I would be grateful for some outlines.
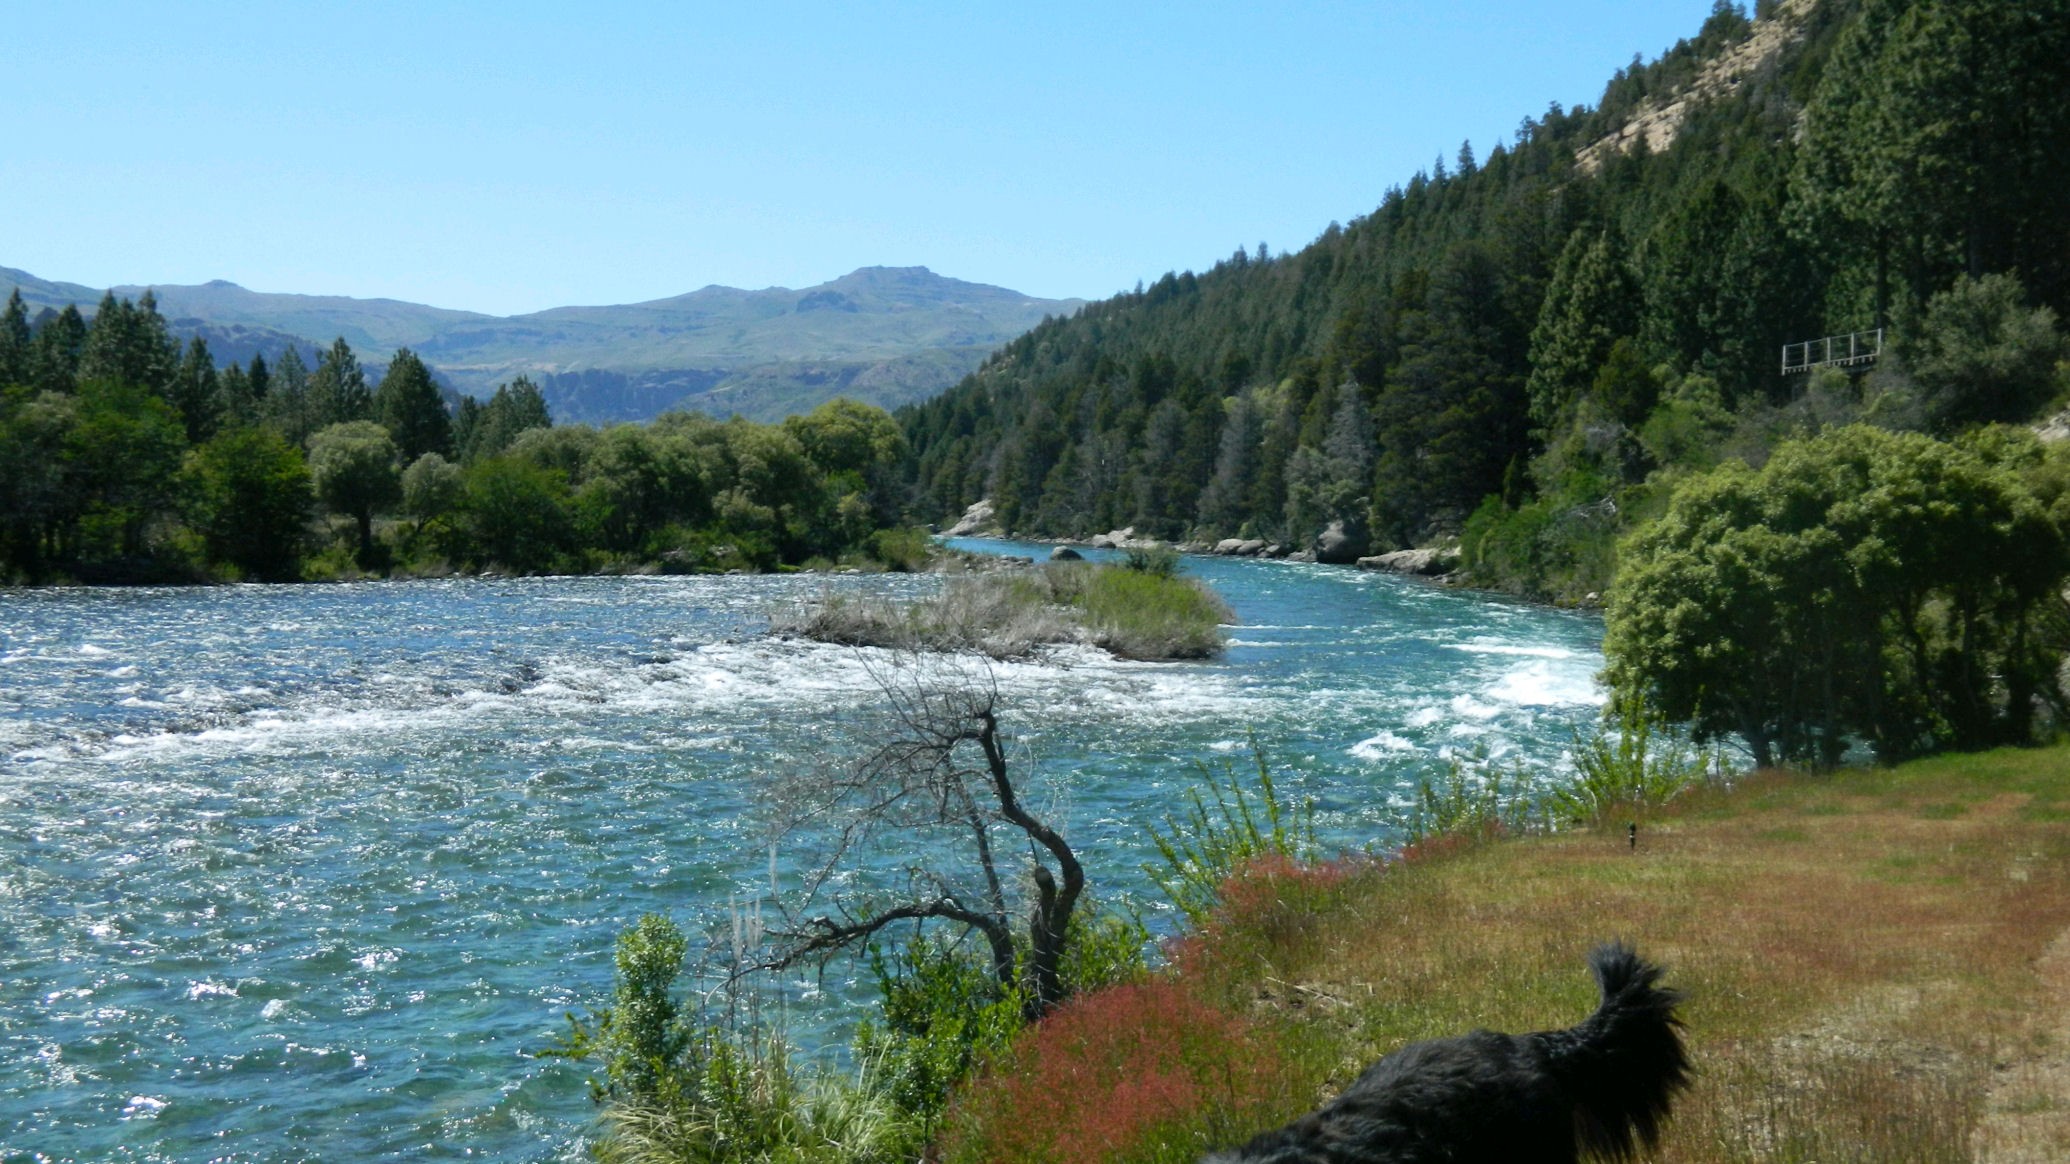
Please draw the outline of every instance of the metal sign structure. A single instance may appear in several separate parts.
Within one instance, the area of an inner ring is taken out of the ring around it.
[[[1873,362],[1880,356],[1884,338],[1884,328],[1868,330],[1785,345],[1782,350],[1782,375],[1788,375],[1805,372],[1822,367],[1852,367]]]

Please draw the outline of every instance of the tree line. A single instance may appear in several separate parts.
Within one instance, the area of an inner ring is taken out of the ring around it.
[[[672,413],[647,426],[554,426],[540,391],[524,376],[499,387],[488,401],[448,399],[417,355],[401,348],[375,380],[343,338],[307,359],[291,345],[276,357],[219,367],[200,336],[180,344],[148,291],[134,302],[106,295],[89,320],[75,305],[31,319],[17,289],[0,315],[0,579],[105,582],[291,579],[405,571],[765,570],[841,556],[910,565],[923,551],[916,536],[897,532],[903,435],[885,412],[843,400],[774,426]]]
[[[1385,195],[1377,209],[1291,253],[1239,250],[1207,272],[1175,274],[1033,329],[944,396],[902,410],[919,510],[936,518],[988,497],[1008,529],[1077,535],[1127,525],[1168,538],[1254,536],[1300,546],[1337,521],[1373,551],[1464,536],[1468,566],[1482,583],[1541,597],[1576,598],[1608,588],[1615,537],[1660,514],[1673,479],[1736,455],[1757,464],[1782,440],[1849,420],[1945,436],[1987,421],[2024,420],[2065,389],[2058,313],[2070,298],[2070,242],[2057,205],[2070,174],[2070,1],[2009,5],[1978,0],[1829,0],[1807,10],[1767,61],[1688,109],[1669,149],[1599,147],[1642,106],[1670,98],[1755,31],[1745,10],[1720,0],[1696,37],[1616,75],[1597,108],[1550,109],[1482,158],[1468,145]],[[1876,375],[1784,378],[1777,358],[1785,342],[1882,326],[1890,340]]]

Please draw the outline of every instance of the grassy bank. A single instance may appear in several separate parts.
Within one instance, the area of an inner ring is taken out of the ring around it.
[[[1083,562],[1053,562],[1031,569],[950,577],[938,595],[913,603],[830,595],[808,609],[780,613],[773,621],[774,632],[842,644],[930,650],[975,650],[996,658],[1023,657],[1046,646],[1077,642],[1093,644],[1124,658],[1143,660],[1201,659],[1219,656],[1225,647],[1221,626],[1234,617],[1220,598],[1198,581],[1177,575],[1174,562],[1150,558],[1139,564],[1108,565]]]
[[[1679,1104],[1660,1159],[1683,1162],[2049,1160],[2070,1157],[2070,840],[2070,747],[1949,757],[1819,778],[1770,773],[1688,795],[1642,819],[1633,849],[1620,819],[1603,828],[1495,842],[1427,840],[1398,863],[1265,864],[1228,883],[1217,915],[1174,950],[1174,970],[1143,986],[1086,997],[1020,1038],[1011,1054],[962,1092],[943,1145],[947,1160],[1183,1161],[1299,1113],[1344,1085],[1364,1063],[1407,1041],[1485,1027],[1517,1031],[1570,1025],[1595,1004],[1581,959],[1595,941],[1622,936],[1670,966],[1670,981],[1690,994],[1684,1013],[1699,1080]]]

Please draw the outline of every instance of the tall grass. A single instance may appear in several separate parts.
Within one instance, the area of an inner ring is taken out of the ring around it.
[[[1280,799],[1264,753],[1253,737],[1251,744],[1256,772],[1255,790],[1226,761],[1219,771],[1205,763],[1196,763],[1203,782],[1186,790],[1182,811],[1165,817],[1164,827],[1150,826],[1148,831],[1162,864],[1145,864],[1144,871],[1193,927],[1204,924],[1220,900],[1221,887],[1251,861],[1268,855],[1309,862],[1321,854],[1315,837],[1313,800],[1291,807]]]
[[[1547,807],[1556,819],[1598,826],[1613,820],[1636,819],[1706,780],[1715,767],[1722,769],[1722,757],[1709,757],[1635,707],[1618,713],[1616,727],[1600,722],[1589,737],[1575,739],[1576,776],[1552,790]]]
[[[937,595],[908,604],[829,594],[810,607],[777,612],[772,618],[773,632],[842,644],[943,651],[974,651],[1000,659],[1025,657],[1048,646],[1077,642],[1094,644],[1124,658],[1144,660],[1200,659],[1218,656],[1225,646],[1221,625],[1232,617],[1226,605],[1200,582],[1166,571],[1089,563],[1057,562],[1033,570],[951,577]]]

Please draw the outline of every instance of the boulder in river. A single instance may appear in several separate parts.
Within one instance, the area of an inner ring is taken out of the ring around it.
[[[1348,531],[1342,519],[1331,522],[1313,541],[1314,561],[1335,564],[1348,564],[1358,561],[1368,548],[1368,541],[1360,532]]]
[[[1244,544],[1244,539],[1232,537],[1222,539],[1213,545],[1211,552],[1218,555],[1236,555]]]
[[[1057,545],[1051,551],[1049,557],[1051,561],[1083,561],[1083,555],[1071,546]]]
[[[1455,547],[1426,547],[1417,549],[1401,550],[1357,559],[1356,565],[1362,569],[1426,576],[1446,574],[1457,568],[1459,561],[1459,550]]]
[[[995,512],[993,505],[988,499],[981,499],[968,507],[960,519],[946,531],[945,536],[953,537],[976,536],[987,533],[996,533]]]
[[[1240,556],[1256,556],[1265,550],[1268,544],[1262,539],[1254,539],[1242,541],[1233,552]]]

